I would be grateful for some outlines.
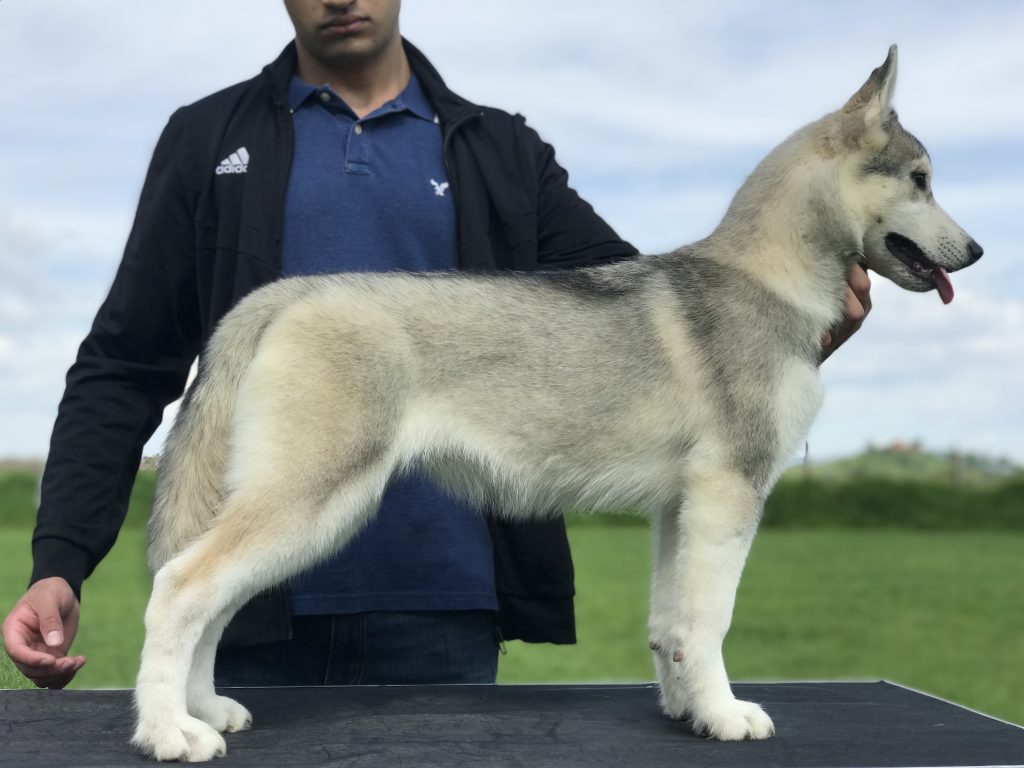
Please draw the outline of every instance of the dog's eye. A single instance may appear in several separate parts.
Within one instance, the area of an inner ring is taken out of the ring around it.
[[[911,177],[915,185],[919,190],[924,191],[927,189],[928,183],[928,177],[926,172],[918,171],[911,174]]]

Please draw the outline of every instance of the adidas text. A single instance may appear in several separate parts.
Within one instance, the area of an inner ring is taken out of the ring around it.
[[[246,147],[241,147],[219,163],[215,170],[216,175],[246,173],[248,165],[249,155]]]

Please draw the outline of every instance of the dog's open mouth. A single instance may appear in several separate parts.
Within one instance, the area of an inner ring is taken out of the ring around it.
[[[888,233],[885,238],[886,247],[898,260],[908,267],[912,274],[934,286],[944,304],[948,304],[953,300],[954,292],[951,282],[945,270],[927,258],[919,247],[910,239],[895,233]]]

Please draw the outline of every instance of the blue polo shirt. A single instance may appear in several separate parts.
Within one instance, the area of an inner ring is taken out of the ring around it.
[[[284,276],[353,271],[397,271],[452,270],[458,266],[454,207],[444,164],[441,128],[431,105],[414,75],[405,90],[395,99],[361,119],[326,85],[317,88],[293,76],[287,93],[295,130],[293,161],[285,198],[282,265]],[[293,579],[293,611],[296,615],[377,611],[395,611],[497,609],[491,541],[481,513],[457,501],[419,476],[394,478],[385,493],[379,514],[336,556]]]

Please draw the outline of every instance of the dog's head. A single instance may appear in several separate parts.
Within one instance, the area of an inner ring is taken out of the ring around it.
[[[835,131],[831,138],[843,146],[842,184],[848,205],[860,212],[863,235],[863,264],[906,289],[916,291],[937,290],[944,303],[952,301],[953,289],[947,274],[972,264],[982,255],[982,249],[936,202],[932,192],[932,171],[930,159],[922,144],[901,126],[891,104],[897,69],[897,48],[892,46],[884,63],[873,71],[866,82],[841,110],[833,115]]]

